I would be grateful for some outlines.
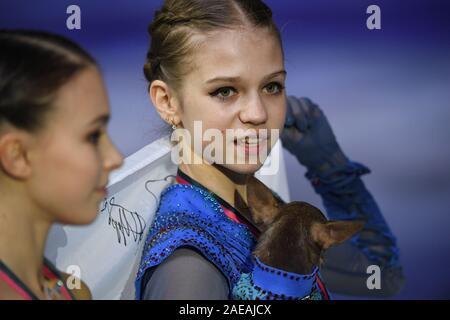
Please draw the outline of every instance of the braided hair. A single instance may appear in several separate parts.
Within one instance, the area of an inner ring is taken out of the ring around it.
[[[179,86],[184,75],[190,71],[189,66],[193,64],[189,59],[194,51],[202,42],[203,38],[195,35],[203,35],[213,31],[236,28],[240,26],[265,27],[270,29],[281,43],[280,33],[273,20],[271,10],[262,0],[166,0],[160,10],[156,11],[153,20],[147,29],[151,39],[144,66],[144,74],[150,85],[153,80],[163,80],[175,88]]]

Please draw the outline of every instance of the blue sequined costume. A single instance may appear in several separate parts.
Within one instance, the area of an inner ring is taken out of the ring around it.
[[[163,191],[158,209],[144,248],[142,259],[136,281],[136,296],[138,300],[141,295],[141,282],[145,272],[149,268],[159,265],[179,247],[192,247],[199,251],[221,271],[226,278],[230,289],[229,294],[229,299],[320,299],[329,297],[328,293],[323,286],[316,270],[310,275],[299,275],[272,268],[265,265],[251,255],[256,243],[256,238],[245,224],[238,223],[230,219],[225,213],[221,205],[212,193],[205,189],[193,185],[175,184],[167,188]]]
[[[256,243],[256,239],[245,225],[236,223],[226,216],[221,206],[210,192],[192,185],[176,184],[165,189],[161,195],[160,204],[145,245],[142,259],[136,281],[136,297],[140,297],[141,279],[146,269],[158,265],[176,249],[180,247],[193,247],[197,249],[223,273],[231,289],[238,282],[241,274],[250,272],[252,268],[251,259],[251,252]]]

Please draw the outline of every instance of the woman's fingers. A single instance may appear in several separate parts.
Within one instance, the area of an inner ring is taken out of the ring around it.
[[[300,132],[304,133],[307,131],[308,125],[307,108],[304,107],[302,102],[297,98],[293,96],[289,96],[287,99],[288,105],[288,109],[290,109],[292,116],[295,120],[295,125]]]
[[[304,135],[303,133],[299,131],[296,127],[292,126],[291,127],[287,127],[282,130],[280,137],[282,141],[284,146],[289,149],[294,148],[296,143],[301,140]]]

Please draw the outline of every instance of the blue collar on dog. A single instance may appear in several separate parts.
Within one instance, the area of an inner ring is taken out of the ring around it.
[[[313,269],[312,273],[305,275],[288,272],[269,266],[263,263],[256,257],[253,272],[253,282],[256,287],[269,292],[269,294],[276,295],[282,295],[300,298],[305,298],[309,296],[316,283],[316,277],[319,270],[317,266]]]

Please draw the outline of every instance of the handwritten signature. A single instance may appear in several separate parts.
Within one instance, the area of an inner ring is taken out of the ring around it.
[[[145,189],[151,194],[155,201],[157,207],[159,204],[159,200],[157,196],[152,192],[149,186],[150,183],[159,182],[163,181],[166,182],[172,182],[170,183],[174,182],[170,180],[175,180],[176,176],[174,175],[168,175],[161,179],[157,179],[147,180],[145,183]]]
[[[127,209],[122,206],[115,203],[115,197],[113,197],[108,200],[104,202],[103,207],[100,211],[100,213],[108,212],[108,224],[112,226],[116,230],[119,244],[123,242],[124,245],[127,246],[127,237],[129,240],[130,236],[135,242],[139,243],[143,239],[146,226],[144,218],[136,212],[131,211]]]
[[[123,241],[123,245],[127,246],[127,239],[132,238],[135,242],[139,243],[142,241],[146,227],[145,219],[135,211],[131,211],[120,205],[115,203],[115,197],[113,197],[108,200],[106,198],[100,211],[101,214],[108,212],[108,224],[112,226],[116,230],[119,244]],[[160,182],[162,181],[167,182],[176,177],[173,175],[168,175],[162,179],[148,180],[145,183],[145,189],[151,194],[157,206],[159,203],[159,199],[151,190],[149,186],[150,183]]]

